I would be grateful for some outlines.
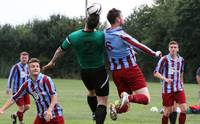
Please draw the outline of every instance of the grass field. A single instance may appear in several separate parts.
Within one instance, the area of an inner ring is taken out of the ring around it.
[[[58,94],[58,100],[64,111],[64,115],[66,124],[94,124],[94,123],[91,119],[91,114],[88,106],[86,100],[86,95],[87,93],[85,88],[83,84],[80,80],[66,80],[54,79]],[[161,98],[160,94],[161,90],[161,87],[159,83],[149,83],[149,87],[151,95],[151,102],[148,106],[132,104],[131,109],[128,113],[123,114],[119,116],[117,121],[112,121],[109,117],[109,112],[106,119],[105,124],[160,124],[161,118],[161,114],[157,113],[152,113],[149,109],[153,106],[157,106],[155,107],[161,108]],[[193,84],[186,84],[185,89],[187,97],[187,103],[191,105],[195,105],[197,102],[197,92],[199,87],[197,85]],[[5,101],[9,98],[5,93],[6,88],[7,84],[7,80],[5,79],[0,79],[0,106],[2,106]],[[31,98],[32,102],[31,104],[31,108],[25,115],[25,120],[26,124],[32,124],[34,119],[36,115],[35,113],[36,113],[35,105],[32,99]],[[4,115],[0,116],[0,124],[11,124],[10,117],[11,113],[16,111],[16,105],[14,105],[6,111]],[[200,120],[200,115],[188,115],[186,124],[199,124]],[[111,81],[110,83],[110,91],[109,102],[111,102],[118,98],[117,93],[115,87]]]

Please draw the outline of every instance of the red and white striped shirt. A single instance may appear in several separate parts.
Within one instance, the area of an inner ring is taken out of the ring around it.
[[[177,59],[175,60],[173,60],[170,54],[163,56],[159,61],[157,65],[157,67],[156,67],[154,72],[158,72],[163,76],[166,78],[174,80],[173,81],[173,82],[169,84],[170,83],[168,83],[163,80],[162,83],[162,93],[170,93],[180,91],[184,90],[183,89],[183,81],[181,79],[181,74],[183,73],[184,69],[184,59],[180,56],[178,55]]]

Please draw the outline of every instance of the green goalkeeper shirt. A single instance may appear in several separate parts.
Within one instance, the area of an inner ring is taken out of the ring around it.
[[[100,67],[104,65],[104,56],[105,52],[104,45],[104,40],[105,40],[103,32],[99,31],[87,32],[82,29],[83,30],[80,30],[73,32],[70,34],[68,36],[63,42],[60,49],[65,50],[70,47],[75,51],[78,61],[80,65],[81,69],[89,69],[96,68]]]

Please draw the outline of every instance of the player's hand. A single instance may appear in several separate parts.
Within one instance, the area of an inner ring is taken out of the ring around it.
[[[162,57],[162,52],[160,51],[156,51],[155,53],[156,57]]]
[[[50,121],[52,118],[52,113],[50,109],[49,108],[46,112],[45,110],[44,116],[46,121],[49,122],[50,122]]]
[[[11,89],[7,89],[6,92],[7,95],[11,95],[12,91]]]
[[[0,110],[0,115],[3,114],[4,114],[4,112],[1,108]]]
[[[174,81],[171,79],[165,78],[164,80],[169,84],[170,84]]]
[[[48,64],[42,67],[42,70],[45,71],[54,67],[55,66],[55,62],[50,61]]]

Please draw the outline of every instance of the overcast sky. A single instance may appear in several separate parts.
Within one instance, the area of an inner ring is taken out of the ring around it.
[[[42,19],[48,19],[50,15],[55,14],[61,14],[70,17],[75,17],[84,16],[85,14],[85,0],[0,0],[0,23],[1,25],[7,23],[14,25],[28,23],[26,22],[31,21],[35,18]],[[132,11],[132,9],[141,5],[144,4],[152,5],[153,4],[153,0],[88,0],[89,4],[94,2],[101,3],[103,11],[102,10],[101,21],[105,21],[106,15],[109,9],[113,8],[114,7],[119,9],[122,10],[124,16],[127,17]]]

